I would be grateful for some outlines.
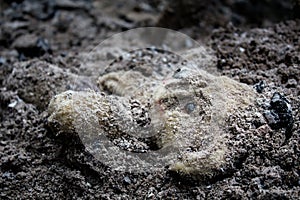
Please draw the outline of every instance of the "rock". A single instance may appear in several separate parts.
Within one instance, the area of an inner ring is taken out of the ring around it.
[[[49,41],[43,38],[38,38],[38,39],[36,43],[37,48],[39,48],[41,52],[42,53],[51,52],[51,48],[49,43],[47,42]]]
[[[275,92],[272,97],[270,101],[270,105],[268,109],[268,110],[265,111],[264,115],[269,125],[272,129],[276,129],[285,128],[290,131],[293,125],[293,121],[292,108],[289,102],[284,96],[277,92]]]
[[[286,86],[288,88],[293,88],[297,87],[298,83],[297,85],[297,80],[293,79],[288,79]]]
[[[0,66],[4,65],[5,63],[6,65],[6,59],[5,58],[0,56]]]
[[[124,179],[124,183],[128,185],[130,185],[132,183],[131,179],[127,176],[125,176]]]
[[[254,87],[258,93],[262,93],[263,92],[265,87],[266,87],[265,81],[260,81],[260,82],[254,85]]]

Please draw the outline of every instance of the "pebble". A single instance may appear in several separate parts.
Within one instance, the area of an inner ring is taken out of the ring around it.
[[[0,57],[0,65],[4,65],[6,63],[6,59],[4,57]]]
[[[295,88],[297,85],[297,81],[294,79],[289,79],[286,85],[288,88]]]
[[[263,92],[265,87],[266,87],[265,81],[260,81],[260,82],[254,85],[254,87],[258,93],[262,93]]]
[[[132,183],[130,178],[127,176],[125,176],[124,179],[124,183],[130,185]]]

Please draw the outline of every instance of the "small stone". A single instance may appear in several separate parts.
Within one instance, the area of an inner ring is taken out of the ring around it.
[[[9,172],[5,172],[2,174],[2,178],[10,179],[13,178],[13,174]]]
[[[265,81],[260,81],[260,82],[254,85],[254,87],[258,93],[262,93],[264,89],[266,86]]]
[[[165,64],[167,62],[167,58],[163,57],[162,60]]]
[[[26,177],[27,175],[25,172],[21,171],[22,172],[18,172],[16,175],[18,179],[22,179]]]
[[[125,176],[124,179],[124,183],[128,185],[130,185],[132,183],[130,178],[127,176]]]
[[[43,53],[50,52],[51,50],[48,40],[44,38],[38,38],[36,45],[40,50],[42,54]]]
[[[272,129],[278,129],[282,128],[291,129],[293,125],[293,119],[292,110],[291,106],[289,102],[284,96],[277,92],[275,92],[272,97],[271,99],[269,109],[264,112],[264,116],[266,119],[269,125]]]
[[[243,52],[241,53],[245,52],[245,49],[241,47],[239,48],[240,52]]]
[[[0,66],[5,64],[6,63],[6,59],[5,58],[0,56]]]
[[[15,99],[15,101],[13,101],[7,106],[10,108],[14,108],[17,104],[18,103]]]
[[[297,81],[294,79],[288,79],[287,85],[286,83],[287,88],[295,88],[297,85]]]

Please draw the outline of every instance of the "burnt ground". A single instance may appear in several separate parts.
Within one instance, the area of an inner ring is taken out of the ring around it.
[[[299,81],[300,73],[300,38],[299,1],[291,1],[200,1],[153,1],[103,1],[79,0],[75,1],[33,0],[0,0],[0,112],[0,199],[91,199],[96,198],[111,199],[122,198],[153,199],[157,198],[182,199],[239,199],[243,198],[262,199],[298,199],[300,191],[300,131],[299,127],[300,91]],[[285,121],[277,126],[260,126],[254,134],[232,127],[232,145],[239,145],[241,159],[236,163],[232,172],[204,182],[181,178],[168,172],[136,174],[132,173],[116,172],[97,162],[76,143],[65,145],[63,141],[71,140],[48,129],[46,108],[50,98],[61,90],[69,89],[66,85],[62,86],[66,77],[54,74],[49,64],[57,65],[64,71],[70,71],[76,74],[80,72],[77,54],[94,46],[111,34],[137,27],[155,25],[179,30],[186,33],[200,42],[213,48],[218,58],[216,68],[222,74],[252,86],[258,84],[267,87],[260,92],[278,91],[288,99],[292,107],[293,127],[283,128]],[[39,85],[40,80],[47,80],[47,84]]]

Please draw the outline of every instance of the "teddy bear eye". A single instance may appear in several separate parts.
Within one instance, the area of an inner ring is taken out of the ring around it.
[[[185,107],[185,111],[189,114],[195,110],[196,106],[193,102],[190,102],[186,104]]]

